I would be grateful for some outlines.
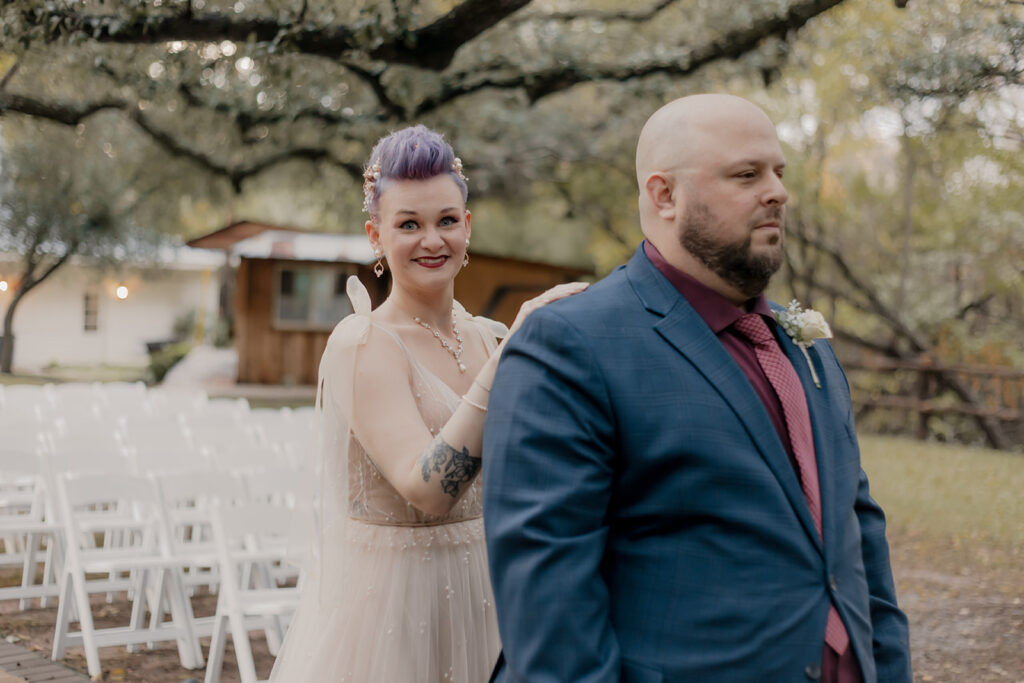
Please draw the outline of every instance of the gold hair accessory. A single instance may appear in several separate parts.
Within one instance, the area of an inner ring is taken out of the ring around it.
[[[379,162],[375,162],[364,170],[363,176],[364,180],[363,187],[364,196],[363,211],[370,213],[370,206],[375,190],[376,183],[381,177],[381,167]],[[463,174],[463,163],[459,157],[455,157],[452,163],[451,170],[464,182],[468,182],[468,178]]]

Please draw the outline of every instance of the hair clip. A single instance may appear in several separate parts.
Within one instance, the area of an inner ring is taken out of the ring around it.
[[[463,180],[463,182],[468,182],[468,178],[464,175],[463,170],[463,162],[459,157],[455,157],[452,164],[452,170],[457,176]]]
[[[376,181],[380,179],[381,175],[381,170],[380,163],[376,162],[365,169],[363,174],[364,180],[363,186],[364,198],[363,210],[368,213],[370,212],[370,206],[374,193]]]

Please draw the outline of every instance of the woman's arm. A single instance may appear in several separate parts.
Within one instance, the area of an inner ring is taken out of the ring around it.
[[[361,348],[357,362],[353,402],[353,432],[392,486],[407,500],[423,512],[436,515],[446,514],[458,501],[480,470],[484,422],[492,383],[505,342],[533,310],[553,301],[583,290],[586,283],[571,283],[553,288],[524,304],[505,339],[498,346],[478,373],[453,414],[437,434],[432,434],[420,415],[410,382],[410,368],[405,353],[389,335],[378,329],[372,329],[366,345]]]

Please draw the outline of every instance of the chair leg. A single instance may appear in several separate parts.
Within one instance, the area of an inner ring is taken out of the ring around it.
[[[276,656],[280,648],[283,637],[283,631],[278,615],[272,615],[267,618],[264,631],[270,653]],[[252,579],[256,587],[267,589],[274,588],[275,582],[270,564],[261,562],[262,563],[252,565]]]
[[[149,571],[140,571],[137,578],[133,583],[132,598],[132,607],[129,626],[130,631],[137,631],[142,630],[142,625],[144,620],[147,597],[146,587],[149,574]],[[139,643],[128,644],[126,648],[128,653],[133,653],[139,651]],[[147,643],[148,648],[153,648],[153,643],[151,642]]]
[[[101,667],[98,649],[95,639],[95,628],[91,611],[84,572],[80,571],[69,572],[73,586],[74,598],[78,611],[81,634],[87,662],[87,670],[91,677],[97,676],[101,671]]]
[[[252,651],[244,616],[238,609],[233,609],[229,614],[232,640],[239,671],[241,683],[258,683]]]
[[[186,595],[179,571],[175,569],[165,569],[166,577],[164,585],[168,595],[168,602],[171,616],[175,627],[181,635],[177,639],[178,650],[182,666],[187,669],[197,669],[202,668],[204,662],[198,637],[195,632],[195,619],[190,602]]]
[[[44,557],[42,584],[47,585],[52,585],[56,583],[56,578],[55,563],[57,559],[57,554],[55,550],[56,540],[53,536],[46,537],[46,551]],[[40,608],[48,608],[50,604],[50,597],[45,595],[40,597]]]
[[[66,640],[73,611],[72,596],[72,586],[69,574],[65,572],[61,577],[60,582],[57,614],[51,659],[58,662],[63,659],[66,646]]]
[[[166,572],[160,572],[155,586],[152,591],[152,595],[156,598],[150,601],[150,629],[158,628],[163,621],[165,614],[163,597]],[[148,643],[148,647],[153,648],[152,643]]]
[[[36,562],[35,555],[39,541],[35,533],[27,533],[24,551],[25,553],[22,570],[22,587],[28,588],[34,584],[35,578]],[[30,602],[28,598],[22,598],[19,602],[19,609],[22,610],[28,609]]]
[[[223,665],[225,647],[227,623],[226,616],[221,612],[219,604],[214,617],[210,649],[208,655],[204,683],[219,683]]]

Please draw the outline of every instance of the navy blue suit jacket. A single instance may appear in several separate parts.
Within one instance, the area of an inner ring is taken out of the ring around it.
[[[545,683],[692,681],[701,682],[806,681],[820,662],[829,603],[834,599],[867,683],[911,682],[907,621],[897,606],[881,509],[871,498],[860,462],[847,381],[828,343],[819,340],[808,351],[823,386],[815,389],[803,354],[784,334],[779,340],[805,386],[813,426],[821,486],[824,545],[817,534],[796,475],[777,432],[751,384],[712,331],[639,249],[630,262],[584,292],[534,312],[507,345],[492,389],[484,441],[484,515],[490,563],[504,652],[493,680]]]

